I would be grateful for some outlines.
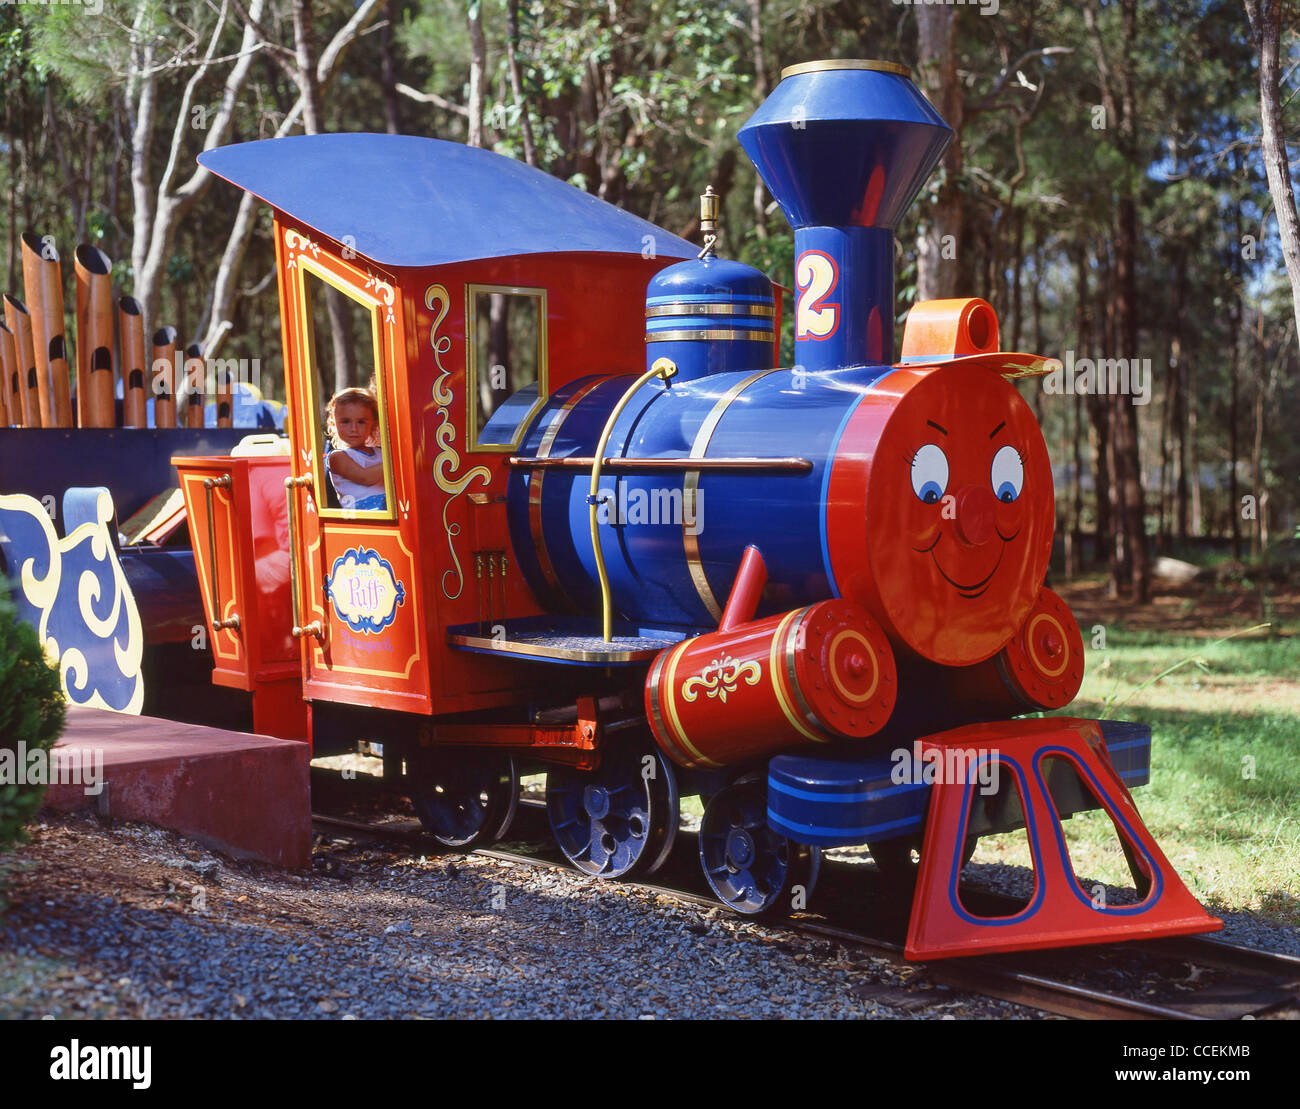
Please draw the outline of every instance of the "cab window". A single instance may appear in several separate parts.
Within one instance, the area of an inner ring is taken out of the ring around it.
[[[386,412],[379,365],[377,307],[318,271],[305,259],[300,259],[303,300],[303,335],[315,439],[314,468],[317,502],[324,514],[391,517],[392,491]]]
[[[474,285],[467,286],[467,386],[471,450],[512,450],[518,446],[532,417],[541,407],[547,397],[546,317],[546,291],[541,289]]]

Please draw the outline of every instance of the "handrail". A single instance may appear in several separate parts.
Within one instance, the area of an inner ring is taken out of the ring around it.
[[[588,498],[590,527],[602,598],[602,627],[604,642],[612,642],[612,602],[608,576],[603,556],[597,518],[599,485],[605,450],[617,419],[634,394],[649,380],[656,377],[666,381],[677,373],[677,366],[669,358],[659,358],[653,363],[652,367],[638,378],[623,395],[608,417],[594,452],[590,490]]]
[[[217,478],[208,477],[203,480],[207,519],[210,593],[214,618],[211,625],[214,634],[223,630],[237,631],[240,627],[240,618],[236,612],[228,618],[223,618],[221,598],[219,592],[219,579],[216,558],[215,520],[214,516],[215,488],[232,488],[232,478],[228,472]],[[231,511],[234,511],[232,499]]]
[[[288,504],[288,517],[290,545],[289,554],[293,626],[291,630],[293,638],[300,639],[310,636],[319,639],[323,637],[323,625],[317,620],[305,625],[301,623],[299,578],[296,559],[298,530],[296,520],[297,507],[294,492],[295,487],[309,486],[312,482],[311,476],[287,477],[284,482]]]
[[[602,469],[608,471],[650,472],[655,471],[682,472],[706,472],[809,473],[813,468],[812,460],[796,457],[769,458],[751,457],[679,458],[640,458],[616,456],[602,460]],[[590,469],[595,461],[594,457],[583,456],[540,457],[508,456],[505,463],[509,468],[537,470],[556,469]]]

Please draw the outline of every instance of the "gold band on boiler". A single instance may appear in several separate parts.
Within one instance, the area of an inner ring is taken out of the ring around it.
[[[678,662],[692,641],[688,639],[672,649],[664,668],[663,682],[654,684],[665,691],[663,706],[670,725],[666,733],[688,754],[695,764],[710,767],[717,767],[721,765],[703,755],[690,741],[676,711],[675,698],[675,675]]]
[[[721,329],[699,330],[684,329],[647,333],[645,340],[647,343],[673,341],[743,341],[747,340],[772,343],[775,337],[773,331],[757,331]]]
[[[701,474],[698,470],[687,473],[683,488],[683,537],[686,561],[692,581],[702,602],[715,620],[721,619],[722,609],[709,583],[701,563],[698,534],[691,534],[690,528],[698,524],[697,498]],[[696,460],[705,457],[711,438],[723,415],[732,402],[754,383],[772,373],[777,372],[775,368],[758,371],[746,377],[730,389],[717,401],[696,434],[689,457]]]
[[[825,734],[826,728],[808,703],[799,684],[796,666],[800,638],[798,633],[812,606],[800,611],[798,620],[788,633],[785,646],[785,661],[790,693],[808,726],[821,734],[811,736],[819,742],[829,742],[829,736]]]
[[[792,622],[802,620],[809,610],[805,608],[787,614],[780,623],[773,638],[769,661],[769,668],[773,689],[779,705],[787,720],[793,728],[805,737],[816,742],[826,742],[826,737],[814,733],[800,720],[782,684],[782,675],[785,669],[781,664],[781,658],[783,639],[786,635]]]
[[[544,534],[542,510],[542,494],[544,469],[532,471],[529,484],[529,524],[535,553],[543,575],[548,585],[563,597],[564,592],[549,556]],[[579,402],[607,379],[599,378],[589,382],[577,390],[554,415],[540,442],[536,457],[541,458],[548,457],[562,425]]]
[[[645,313],[646,319],[678,315],[730,315],[742,317],[773,319],[775,315],[775,309],[773,305],[739,303],[730,301],[692,303],[686,302],[675,302],[647,307]]]

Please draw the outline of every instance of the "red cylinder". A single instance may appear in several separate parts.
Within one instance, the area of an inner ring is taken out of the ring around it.
[[[1065,601],[1050,589],[1042,588],[1031,610],[1011,640],[994,657],[979,665],[951,671],[947,683],[947,697],[984,713],[1015,714],[1036,710],[1063,708],[1073,700],[1081,687],[1085,665],[1083,641],[1078,625]]]
[[[864,609],[844,600],[829,600],[780,615],[688,639],[661,653],[651,666],[645,689],[646,710],[656,740],[673,761],[690,768],[732,765],[806,743],[869,737],[885,725],[893,709],[898,687],[893,655],[885,635]]]

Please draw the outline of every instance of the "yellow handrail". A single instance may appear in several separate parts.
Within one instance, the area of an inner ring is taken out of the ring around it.
[[[296,499],[294,491],[297,487],[311,486],[312,480],[311,476],[285,477],[284,484],[286,489],[289,532],[289,560],[293,623],[291,634],[296,639],[311,637],[323,639],[323,627],[321,621],[316,620],[304,625],[300,613],[300,590],[297,563],[298,529],[296,522]]]
[[[219,592],[219,577],[217,563],[217,551],[215,527],[214,489],[219,488],[232,488],[232,478],[228,472],[217,478],[208,477],[203,480],[206,506],[208,538],[210,592],[213,619],[211,623],[213,633],[228,629],[235,631],[240,630],[240,618],[236,612],[229,618],[223,618],[223,608]],[[234,512],[233,498],[230,511]]]
[[[648,371],[639,377],[623,395],[608,417],[594,453],[590,491],[588,498],[590,527],[602,598],[602,625],[604,642],[612,642],[612,602],[608,576],[603,555],[597,519],[599,484],[606,446],[618,417],[636,392],[649,380],[657,377],[666,381],[677,373],[677,366],[669,358],[658,358]]]

